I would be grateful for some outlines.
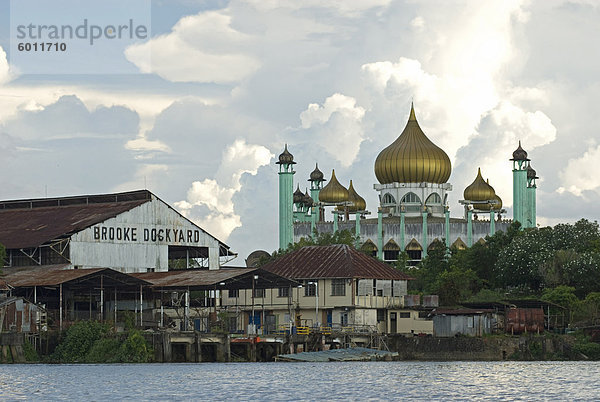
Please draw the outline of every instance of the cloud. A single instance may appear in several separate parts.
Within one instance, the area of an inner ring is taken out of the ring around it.
[[[296,141],[314,144],[318,144],[328,150],[338,161],[342,165],[347,167],[353,163],[357,157],[364,134],[361,123],[365,113],[365,109],[356,105],[356,99],[337,93],[326,99],[323,105],[312,103],[300,114],[301,128],[295,135]]]
[[[186,17],[179,20],[170,33],[152,39],[145,43],[133,45],[126,49],[125,54],[128,60],[133,63],[144,73],[154,73],[170,81],[177,82],[199,82],[230,83],[240,81],[257,70],[260,66],[259,60],[246,52],[245,48],[251,40],[250,36],[235,29],[231,25],[231,16],[222,11],[209,11]],[[151,62],[144,56],[151,52]]]
[[[139,122],[139,116],[133,111],[123,106],[100,106],[90,111],[76,95],[66,95],[60,97],[57,101],[44,106],[31,102],[24,104],[15,116],[6,120],[2,125],[3,129],[12,136],[27,140],[42,139],[46,140],[76,138],[99,136],[128,136],[137,134]]]
[[[579,158],[570,159],[567,163],[565,168],[560,171],[559,177],[563,186],[559,187],[556,192],[560,193],[569,192],[577,196],[586,198],[584,194],[585,191],[595,191],[597,196],[600,192],[600,175],[597,174],[598,164],[600,160],[600,146],[590,148]]]
[[[6,83],[12,79],[6,53],[2,47],[0,45],[0,85]]]
[[[188,191],[186,199],[174,204],[181,212],[221,240],[226,241],[233,230],[242,226],[242,221],[240,215],[236,214],[233,199],[234,195],[242,189],[241,179],[244,174],[256,175],[259,168],[268,164],[274,155],[265,147],[253,144],[247,144],[243,139],[239,139],[225,149],[216,176],[218,180],[208,178],[201,181],[194,181]]]

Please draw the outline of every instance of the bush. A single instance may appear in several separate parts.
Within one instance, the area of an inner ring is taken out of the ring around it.
[[[118,356],[119,361],[133,363],[144,363],[152,361],[153,357],[153,351],[148,345],[145,339],[138,330],[130,331],[129,337],[120,345]]]
[[[95,342],[90,350],[87,354],[85,358],[85,362],[90,363],[114,363],[120,361],[118,355],[120,348],[120,343],[118,339],[110,337],[112,338],[104,338],[99,340]]]
[[[64,363],[86,362],[86,356],[90,351],[95,342],[105,337],[109,330],[109,326],[96,321],[82,321],[75,324],[69,328],[63,341],[59,344],[51,358],[51,360]]]

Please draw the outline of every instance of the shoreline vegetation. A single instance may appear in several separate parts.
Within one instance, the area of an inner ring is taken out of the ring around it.
[[[571,334],[561,335],[552,333],[520,335],[489,335],[481,337],[470,337],[466,336],[446,338],[391,336],[387,338],[389,350],[398,354],[392,361],[561,361],[573,361],[600,360],[600,344],[593,342],[580,331]],[[25,341],[18,352],[12,347],[2,354],[0,361],[6,363],[87,364],[112,363],[151,363],[158,362],[155,358],[153,349],[142,331],[130,327],[123,332],[115,333],[109,324],[92,321],[80,321],[66,330],[53,352],[47,355],[39,355],[29,342]],[[246,362],[236,358],[236,362]]]

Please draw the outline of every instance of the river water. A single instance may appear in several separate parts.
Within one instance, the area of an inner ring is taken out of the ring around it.
[[[224,363],[93,365],[0,365],[0,400],[121,400],[125,399],[144,400],[326,400],[490,400],[600,400],[600,364],[596,362],[353,362],[349,363]]]

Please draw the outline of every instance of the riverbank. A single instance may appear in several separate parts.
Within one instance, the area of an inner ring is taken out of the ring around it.
[[[115,334],[98,337],[76,356],[65,360],[61,360],[60,350],[73,350],[72,344],[81,345],[86,339],[86,332],[80,331],[80,340],[64,335],[61,340],[58,333],[48,333],[37,345],[37,351],[24,335],[5,333],[0,335],[0,363],[50,362],[57,363],[73,363],[140,362],[139,356],[143,355],[144,361],[165,363],[176,362],[265,362],[274,361],[278,355],[308,351],[327,350],[355,346],[363,346],[398,353],[393,359],[403,361],[493,361],[598,360],[600,356],[600,344],[589,342],[582,337],[572,335],[534,334],[516,336],[502,335],[475,337],[436,338],[432,337],[408,337],[401,335],[377,335],[347,334],[343,336],[313,334],[309,335],[277,335],[261,337],[233,337],[229,334],[208,334],[192,331],[183,332],[161,331],[136,332],[131,334]],[[135,347],[132,346],[132,340],[136,340]],[[131,350],[138,351],[132,355]],[[123,352],[128,349],[129,355]]]

